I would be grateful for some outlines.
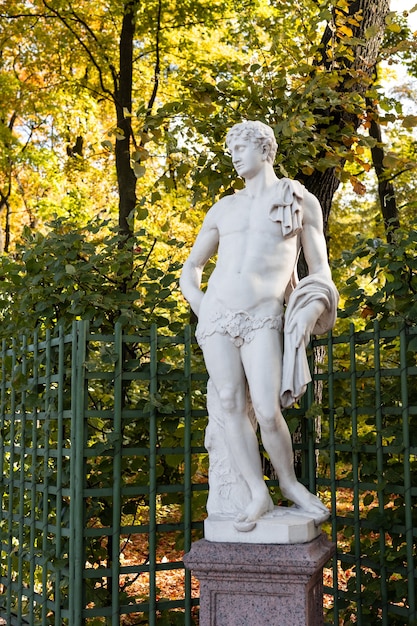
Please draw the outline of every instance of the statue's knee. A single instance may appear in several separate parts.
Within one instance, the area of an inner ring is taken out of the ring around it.
[[[262,430],[267,434],[279,430],[279,423],[281,418],[281,414],[278,406],[274,405],[259,404],[256,406],[254,406],[256,416]]]
[[[223,410],[228,411],[235,411],[238,407],[237,408],[236,394],[233,388],[229,387],[224,387],[218,391],[221,406]]]
[[[260,424],[262,432],[267,436],[272,433],[276,432],[278,429],[278,425],[275,417],[269,417],[267,418],[263,417],[258,420]]]

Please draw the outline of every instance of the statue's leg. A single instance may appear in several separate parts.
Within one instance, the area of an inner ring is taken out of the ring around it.
[[[314,518],[318,524],[328,517],[329,513],[327,509],[317,497],[309,492],[302,484],[298,482],[294,471],[293,450],[291,436],[286,422],[281,412],[279,404],[280,387],[282,375],[282,338],[280,333],[265,327],[257,331],[251,342],[244,345],[240,350],[253,405],[260,428],[264,447],[279,478],[280,486],[283,495]]]
[[[257,437],[248,415],[246,401],[246,380],[240,356],[240,349],[233,344],[228,336],[215,333],[206,339],[203,347],[203,351],[207,370],[211,380],[215,387],[219,397],[228,447],[235,463],[250,489],[251,495],[251,503],[239,517],[239,521],[254,521],[267,511],[271,510],[273,506],[269,493],[264,481]]]

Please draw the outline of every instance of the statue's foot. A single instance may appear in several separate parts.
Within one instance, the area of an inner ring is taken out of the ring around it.
[[[266,513],[272,511],[274,507],[272,500],[266,487],[265,488],[262,493],[256,495],[243,512],[236,517],[234,524],[236,529],[242,532],[247,532],[253,529],[256,525],[256,521]]]
[[[318,526],[328,519],[330,515],[330,512],[317,496],[308,491],[301,483],[295,482],[295,484],[289,487],[281,488],[283,495],[294,503],[296,509],[314,519],[315,525]]]

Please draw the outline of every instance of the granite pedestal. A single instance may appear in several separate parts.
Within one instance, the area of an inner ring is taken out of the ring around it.
[[[194,543],[189,553],[184,556],[184,563],[200,581],[200,626],[323,626],[323,591],[322,570],[324,565],[334,553],[335,547],[324,534],[320,535],[308,543],[290,544],[258,544],[211,542],[204,539]]]

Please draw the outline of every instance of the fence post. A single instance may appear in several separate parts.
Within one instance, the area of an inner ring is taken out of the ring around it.
[[[113,508],[112,517],[112,562],[111,566],[112,594],[112,626],[119,626],[120,601],[119,592],[120,560],[120,535],[121,513],[121,493],[122,479],[121,475],[122,435],[123,375],[123,341],[122,326],[116,322],[115,329],[114,345],[117,356],[114,374],[114,407],[113,430],[114,442],[112,504]]]
[[[350,356],[350,390],[352,437],[352,476],[353,486],[354,520],[355,552],[355,581],[358,600],[357,609],[357,622],[359,626],[363,625],[362,615],[361,592],[362,587],[361,576],[361,547],[360,524],[360,513],[359,498],[360,492],[359,487],[360,483],[359,478],[359,455],[358,422],[357,378],[356,357],[356,341],[354,324],[350,324],[349,338]]]
[[[191,358],[192,350],[191,345],[192,339],[191,326],[187,325],[184,330],[184,376],[186,388],[184,398],[184,550],[186,554],[191,548],[191,531],[192,509],[192,461],[191,452],[192,435],[191,396],[192,392],[191,385]],[[185,571],[185,626],[191,625],[191,571],[187,569]]]
[[[157,477],[156,473],[157,457],[156,453],[157,441],[157,415],[155,402],[158,388],[157,345],[158,341],[157,330],[156,324],[152,324],[150,331],[150,380],[149,384],[150,404],[149,427],[149,626],[155,626],[156,622],[156,515]]]
[[[378,508],[381,518],[384,519],[384,461],[383,438],[383,413],[382,408],[383,404],[382,393],[381,359],[380,348],[380,331],[379,322],[375,319],[373,328],[374,334],[374,359],[375,381],[375,418],[376,440],[377,483],[377,488]],[[388,608],[387,569],[385,563],[385,532],[382,524],[379,533],[381,580],[381,598],[382,604],[381,613],[382,626],[388,626]]]
[[[72,370],[71,393],[72,420],[71,431],[71,474],[70,505],[71,509],[70,518],[70,549],[69,553],[70,569],[69,592],[69,609],[71,626],[81,626],[84,603],[83,584],[84,556],[84,525],[83,492],[85,480],[83,451],[84,445],[85,374],[86,360],[86,343],[88,328],[88,322],[81,321],[73,323],[72,334]]]
[[[62,508],[63,502],[62,498],[63,480],[64,432],[63,434],[64,396],[65,362],[64,356],[65,346],[65,341],[64,328],[60,324],[59,331],[58,362],[58,388],[57,413],[57,426],[58,430],[57,437],[57,457],[56,480],[56,550],[55,555],[57,559],[61,558],[62,526]],[[61,623],[61,612],[63,608],[63,596],[61,591],[60,582],[62,575],[62,568],[60,567],[57,571],[55,582],[55,617],[56,623]]]
[[[13,572],[13,562],[12,560],[14,551],[13,540],[13,494],[15,478],[14,468],[15,466],[15,428],[16,406],[16,392],[14,385],[10,384],[10,412],[9,459],[9,493],[8,491],[9,498],[7,514],[7,540],[8,544],[7,553],[7,587],[6,594],[8,611],[10,611],[13,604],[12,588]],[[17,367],[16,350],[16,339],[12,339],[12,357],[11,370],[13,376]]]
[[[411,491],[412,487],[411,474],[410,426],[409,405],[408,380],[407,347],[407,337],[404,325],[400,332],[400,367],[402,419],[403,433],[403,442],[404,450],[403,454],[404,472],[404,493],[405,515],[406,561],[408,592],[409,616],[409,624],[415,623],[417,615],[415,598],[416,594],[414,575],[414,546],[413,511],[413,500]]]

